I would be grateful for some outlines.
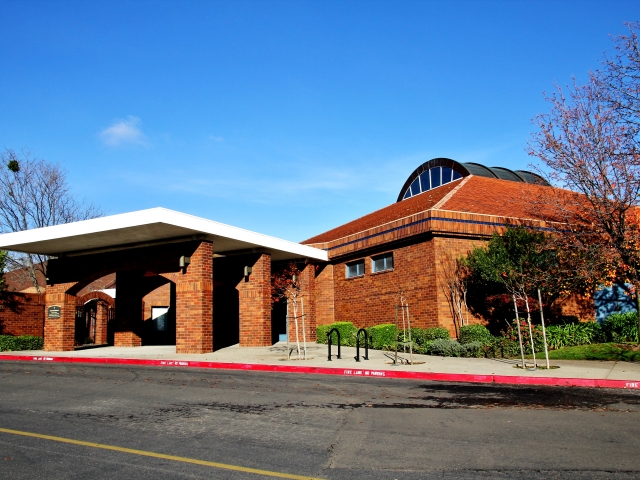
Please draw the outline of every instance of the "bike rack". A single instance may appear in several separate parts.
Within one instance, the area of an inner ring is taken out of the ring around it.
[[[341,359],[341,348],[340,333],[337,328],[333,328],[327,333],[328,339],[328,361],[332,361],[331,357],[332,337],[332,332],[336,332],[338,339],[338,350],[337,359]]]
[[[369,360],[368,358],[369,336],[367,332],[363,327],[357,332],[356,339],[356,356],[354,357],[356,362],[360,362],[360,353],[359,355],[360,347],[360,334],[364,332],[364,338],[365,354],[363,358],[365,360]]]

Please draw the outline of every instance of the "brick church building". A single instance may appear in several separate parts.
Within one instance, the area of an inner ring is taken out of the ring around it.
[[[49,255],[45,293],[30,307],[39,310],[45,341],[45,351],[66,351],[86,343],[133,347],[148,344],[175,344],[177,353],[203,353],[238,343],[242,346],[264,346],[274,344],[286,331],[285,310],[271,307],[271,274],[292,261],[299,263],[309,340],[315,340],[315,325],[349,320],[359,327],[394,322],[398,292],[402,289],[411,309],[412,327],[442,326],[455,333],[451,311],[443,290],[437,264],[444,255],[459,257],[508,225],[522,223],[535,224],[526,197],[549,188],[542,178],[532,173],[439,158],[428,161],[411,173],[400,192],[396,203],[314,237],[299,244],[169,210],[158,208],[33,230],[0,235],[0,249]],[[0,311],[0,323],[15,324],[19,314],[6,307]]]

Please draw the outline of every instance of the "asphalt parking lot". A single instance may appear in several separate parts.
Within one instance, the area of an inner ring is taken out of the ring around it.
[[[358,378],[215,370],[1,362],[0,373],[0,478],[266,478],[270,477],[351,479],[486,478],[637,478],[640,471],[637,460],[640,443],[640,391],[461,384],[378,378]]]

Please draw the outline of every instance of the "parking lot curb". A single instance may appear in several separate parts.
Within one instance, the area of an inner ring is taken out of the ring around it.
[[[488,375],[427,372],[420,372],[401,370],[388,370],[357,368],[342,368],[240,363],[211,362],[184,360],[161,360],[93,357],[70,357],[41,355],[37,356],[21,355],[0,355],[0,361],[21,361],[45,363],[81,363],[90,364],[196,368],[306,374],[331,375],[370,378],[388,378],[451,382],[553,386],[628,389],[640,389],[640,381],[579,378],[546,377],[538,376],[514,376],[486,374]]]

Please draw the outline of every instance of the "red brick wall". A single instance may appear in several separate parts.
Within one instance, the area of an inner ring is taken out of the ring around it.
[[[563,316],[576,316],[582,321],[594,321],[596,316],[595,313],[595,306],[593,297],[586,297],[579,295],[573,295],[573,296],[561,298],[557,300],[555,306],[559,308]]]
[[[334,265],[329,264],[319,266],[316,272],[315,287],[315,309],[316,325],[322,325],[330,324],[335,321],[334,302]]]
[[[456,333],[450,308],[442,286],[442,273],[439,266],[439,258],[446,250],[456,258],[464,255],[475,245],[481,245],[485,242],[478,239],[433,237],[411,244],[398,246],[394,248],[378,249],[362,256],[351,256],[346,260],[333,265],[334,299],[331,298],[331,291],[325,279],[316,279],[317,311],[318,324],[326,324],[335,321],[350,321],[359,328],[395,322],[395,306],[399,300],[398,293],[401,288],[408,303],[412,327],[426,328],[439,326],[447,328],[453,337]],[[390,271],[372,273],[371,257],[387,252],[394,252],[394,269]],[[365,259],[365,275],[361,277],[346,279],[346,264],[359,259]],[[479,323],[482,319],[470,317],[470,323]]]
[[[402,246],[392,249],[381,250],[359,257],[352,257],[334,265],[333,274],[335,289],[335,321],[350,321],[359,328],[388,323],[395,323],[395,306],[398,302],[398,292],[402,288],[409,305],[412,327],[428,327],[439,326],[436,304],[437,297],[433,253],[433,242],[429,240],[413,244]],[[394,269],[390,271],[371,273],[371,256],[390,251],[394,253]],[[361,258],[365,260],[365,275],[361,277],[346,279],[346,263]],[[327,314],[325,310],[320,316],[327,319]]]
[[[17,336],[24,335],[44,336],[44,324],[45,298],[43,294],[7,293],[0,301],[0,334],[13,335]]]
[[[145,321],[151,320],[152,307],[157,306],[171,307],[171,285],[168,283],[155,289],[143,297],[143,317]]]
[[[237,286],[239,293],[240,346],[244,347],[272,345],[271,326],[271,256],[267,254],[261,254],[252,265],[252,273],[247,277],[242,279]]]
[[[444,266],[442,260],[448,256],[453,260],[467,255],[475,246],[480,247],[486,245],[486,241],[477,239],[467,238],[436,237],[431,241],[434,243],[435,255],[434,268],[436,272],[437,292],[437,313],[439,326],[443,327],[448,329],[452,337],[456,337],[456,329],[454,325],[452,311],[443,288],[444,280],[444,274],[443,270]],[[480,323],[486,323],[485,320],[479,317],[474,317],[469,311],[468,318],[469,324]]]

